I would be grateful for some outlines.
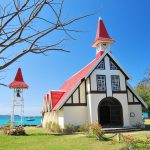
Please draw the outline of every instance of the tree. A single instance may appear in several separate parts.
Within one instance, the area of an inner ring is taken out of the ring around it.
[[[71,24],[88,16],[93,15],[91,14],[87,15],[76,18],[66,20],[66,21],[62,20],[63,9],[64,0],[27,0],[8,0],[11,2],[8,4],[6,4],[6,1],[1,2],[0,9],[0,70],[3,70],[20,58],[28,53],[40,54],[44,54],[49,51],[54,50],[63,51],[67,51],[62,47],[62,43],[67,39],[63,37],[54,43],[48,42],[43,42],[45,37],[51,34],[55,31],[63,31],[67,37],[73,39],[71,32],[79,32],[78,30],[74,30],[69,28]],[[43,15],[44,10],[51,15]]]
[[[148,105],[150,111],[150,69],[147,69],[146,74],[143,80],[140,81],[135,89],[136,91],[141,97]]]

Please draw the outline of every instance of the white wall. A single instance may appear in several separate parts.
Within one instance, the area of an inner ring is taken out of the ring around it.
[[[85,87],[85,82],[82,82],[82,83],[79,88],[80,90],[80,103],[85,103],[86,102],[86,98]]]
[[[88,94],[87,102],[88,112],[88,119],[90,123],[95,122],[93,121],[98,121],[98,106],[101,100],[106,97],[106,94]]]
[[[87,123],[88,119],[87,118],[87,107],[85,106],[65,106],[63,107],[64,111],[64,124],[69,124],[78,125],[82,125],[86,123]]]
[[[67,101],[66,103],[68,104],[72,103],[72,101],[71,96]]]
[[[106,94],[88,94],[88,114],[89,122],[91,122],[91,123],[95,121],[98,121],[98,106],[101,100],[104,100],[102,99],[106,98]],[[115,98],[121,103],[123,111],[123,126],[126,126],[124,127],[130,126],[129,117],[128,107],[127,98],[127,94],[113,94],[114,99]]]
[[[62,108],[62,109],[58,111],[58,123],[62,129],[63,127],[64,129],[64,108]]]
[[[125,127],[132,126],[130,125],[129,116],[128,103],[127,98],[127,94],[125,93],[123,94],[113,94],[114,99],[115,98],[121,103],[123,111],[123,126]]]
[[[79,96],[78,91],[79,93],[78,89],[74,92],[73,97],[73,103],[79,103],[79,99],[78,94]]]
[[[46,124],[49,122],[53,122],[58,123],[58,112],[54,111],[50,112],[48,112],[44,113],[44,116],[42,122],[42,127],[45,128],[46,128]]]
[[[133,102],[133,94],[128,90],[127,89],[128,95],[128,100],[129,102]]]
[[[136,126],[138,124],[143,124],[142,115],[142,110],[141,105],[131,105],[127,106],[129,107],[129,116],[130,114],[130,113],[134,113],[135,115],[135,117],[131,117],[130,115],[130,123],[132,126]]]
[[[86,80],[86,91],[89,92],[90,90],[90,82],[88,77]]]

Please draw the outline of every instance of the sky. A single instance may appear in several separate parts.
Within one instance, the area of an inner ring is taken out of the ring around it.
[[[131,77],[130,83],[134,88],[138,83],[138,82],[144,78],[145,73],[146,69],[150,67],[150,43],[149,45],[150,37],[150,10],[149,8],[150,4],[149,0],[125,0],[78,0],[74,1],[66,0],[63,7],[63,15],[64,19],[72,18],[95,12],[96,14],[90,17],[88,17],[73,24],[71,27],[78,30],[82,30],[86,32],[84,32],[73,34],[76,40],[69,40],[63,45],[66,49],[70,51],[69,53],[64,52],[54,51],[50,52],[47,56],[31,54],[28,54],[7,68],[5,72],[4,71],[5,78],[0,81],[4,83],[9,84],[14,80],[18,67],[21,67],[25,82],[29,85],[29,89],[24,91],[25,111],[25,115],[39,115],[43,104],[43,96],[51,90],[58,90],[67,79],[86,65],[95,58],[96,53],[96,49],[91,47],[92,43],[95,38],[98,20],[99,16],[102,18],[104,23],[111,38],[112,38],[116,41],[111,47],[112,54]],[[13,90],[6,87],[0,86],[0,114],[10,114],[13,95]],[[57,33],[50,37],[46,37],[44,40],[52,43],[64,35],[61,33]],[[44,15],[49,15],[45,10]],[[19,109],[15,112],[18,113]]]

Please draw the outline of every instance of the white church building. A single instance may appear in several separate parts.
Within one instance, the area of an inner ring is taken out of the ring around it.
[[[59,124],[63,129],[65,124],[80,125],[87,123],[91,123],[97,121],[103,126],[109,126],[132,127],[138,125],[143,125],[142,112],[142,107],[147,108],[147,104],[138,96],[128,82],[130,78],[128,74],[124,69],[114,57],[110,50],[110,46],[115,42],[109,35],[102,20],[99,18],[97,30],[96,38],[92,46],[96,48],[96,58],[78,72],[68,79],[60,89],[51,91],[44,96],[44,104],[42,112],[43,115],[42,126],[45,127],[47,122],[55,122]]]

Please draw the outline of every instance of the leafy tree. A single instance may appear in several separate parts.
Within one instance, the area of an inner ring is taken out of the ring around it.
[[[136,91],[141,97],[148,105],[150,111],[150,69],[147,69],[146,74],[144,79],[140,81],[135,89]]]

